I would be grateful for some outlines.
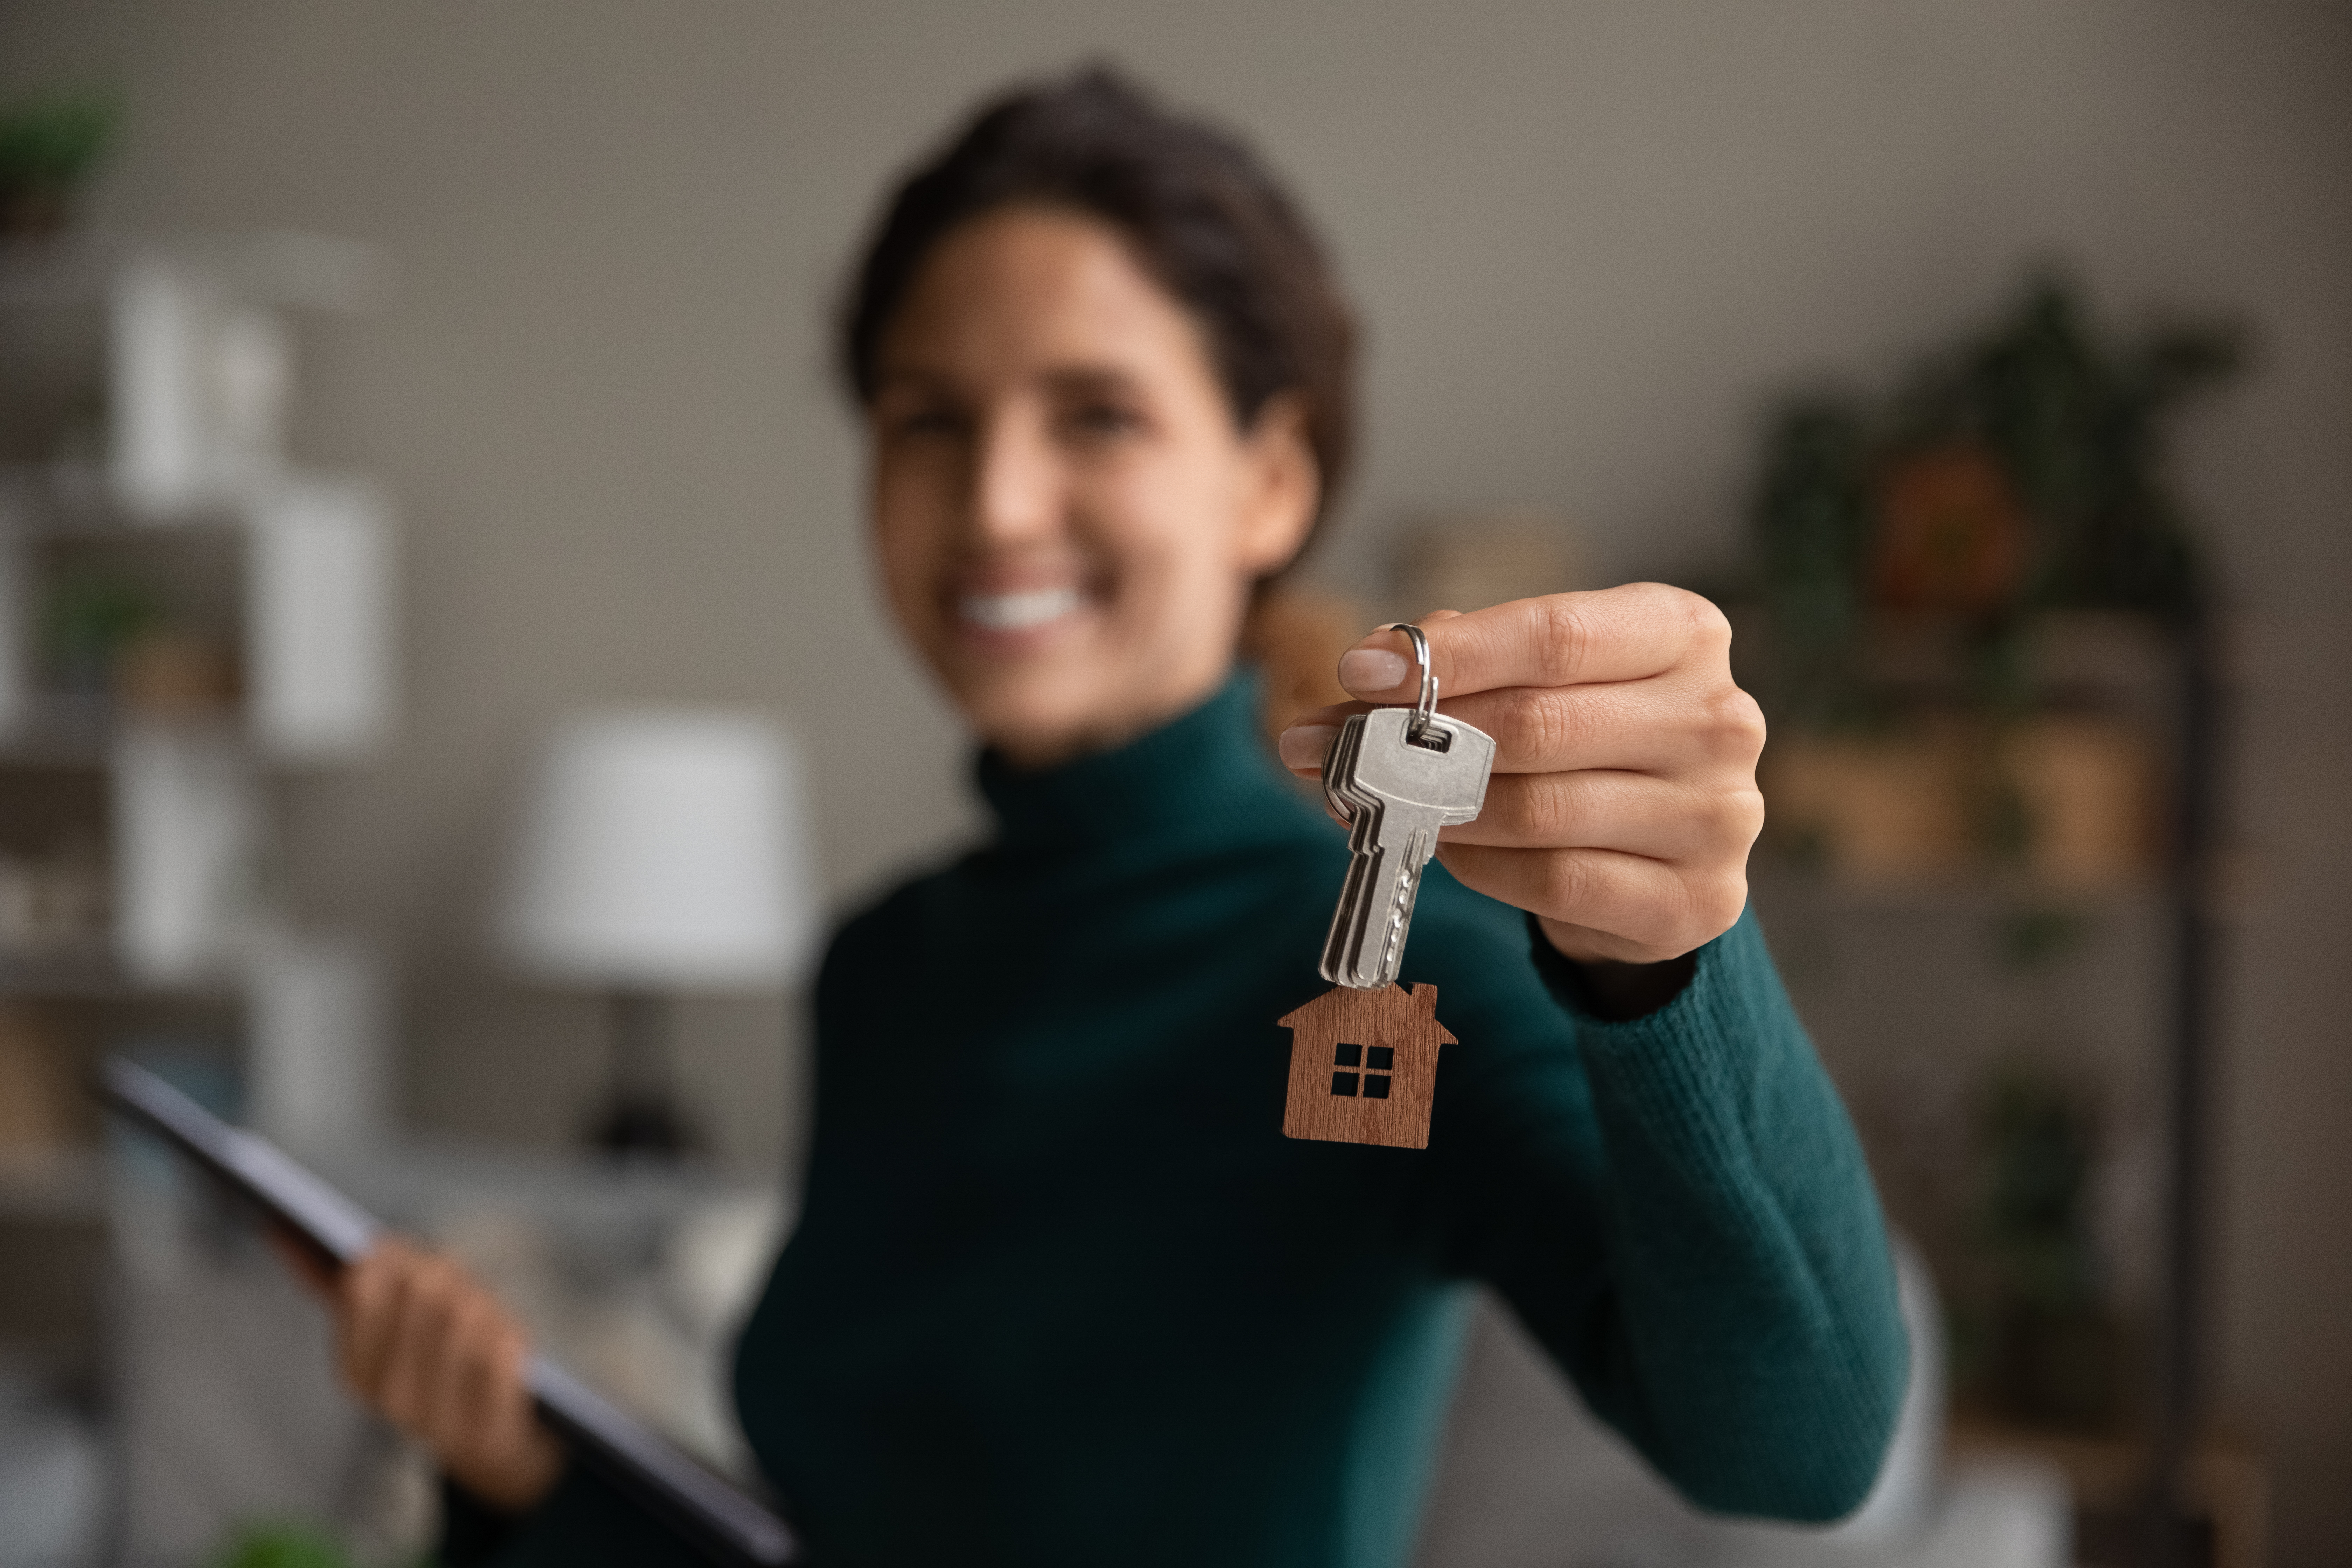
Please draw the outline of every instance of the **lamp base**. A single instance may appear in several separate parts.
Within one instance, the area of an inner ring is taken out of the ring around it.
[[[624,990],[611,994],[608,1006],[614,1050],[614,1074],[608,1101],[589,1130],[590,1142],[602,1154],[619,1160],[670,1163],[698,1152],[700,1142],[676,1106],[670,1085],[669,1040],[671,1019],[667,998],[644,992]]]
[[[615,1098],[598,1118],[590,1131],[591,1141],[599,1152],[614,1159],[672,1163],[696,1152],[698,1142],[674,1108],[662,1100],[631,1096]]]

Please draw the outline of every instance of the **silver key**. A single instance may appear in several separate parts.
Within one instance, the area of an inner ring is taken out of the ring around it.
[[[1370,990],[1394,984],[1423,869],[1435,850],[1438,828],[1469,823],[1480,813],[1492,763],[1495,742],[1472,725],[1435,713],[1436,684],[1420,628],[1404,626],[1423,670],[1421,701],[1412,708],[1382,709],[1347,719],[1325,760],[1322,776],[1327,797],[1350,829],[1350,865],[1321,960],[1322,977],[1343,986]]]

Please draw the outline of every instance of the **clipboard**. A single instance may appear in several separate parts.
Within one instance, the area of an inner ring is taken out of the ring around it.
[[[524,1376],[541,1419],[566,1444],[572,1457],[646,1508],[707,1558],[723,1568],[777,1568],[804,1561],[797,1539],[782,1519],[596,1394],[554,1363],[533,1354]],[[261,1136],[223,1121],[153,1074],[120,1058],[109,1058],[103,1065],[100,1091],[106,1105],[282,1223],[339,1267],[366,1254],[383,1227],[373,1215]]]

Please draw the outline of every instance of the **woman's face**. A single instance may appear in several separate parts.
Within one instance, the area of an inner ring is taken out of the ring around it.
[[[1056,209],[1013,208],[982,217],[950,235],[930,256],[884,340],[872,407],[872,508],[885,584],[897,618],[982,737],[1022,765],[1043,765],[1129,739],[1199,703],[1220,683],[1230,662],[1253,580],[1287,562],[1302,542],[1317,505],[1318,479],[1294,402],[1277,397],[1249,430],[1239,429],[1193,319],[1139,267],[1115,229]]]

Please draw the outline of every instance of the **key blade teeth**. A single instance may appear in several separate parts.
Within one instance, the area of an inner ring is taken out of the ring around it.
[[[1423,870],[1434,852],[1438,829],[1474,821],[1483,805],[1494,750],[1493,740],[1473,727],[1441,715],[1432,721],[1447,731],[1444,747],[1414,746],[1408,709],[1385,709],[1349,717],[1326,757],[1322,778],[1326,797],[1349,824],[1350,865],[1326,944],[1320,972],[1329,983],[1362,990],[1396,983]]]
[[[1424,827],[1413,832],[1405,856],[1391,878],[1379,932],[1381,942],[1377,973],[1380,984],[1392,984],[1401,971],[1402,956],[1421,881],[1420,872],[1433,849],[1433,835]]]

